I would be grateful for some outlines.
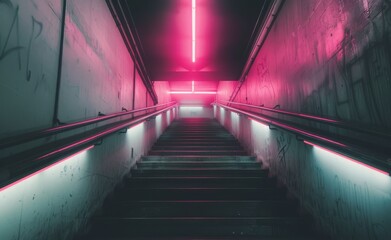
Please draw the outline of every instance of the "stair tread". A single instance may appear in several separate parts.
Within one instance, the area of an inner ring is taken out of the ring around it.
[[[177,160],[179,161],[161,160],[151,160],[149,161],[144,161],[137,163],[140,164],[250,164],[248,163],[255,164],[261,164],[258,162],[256,162],[252,160],[242,161],[224,160],[226,161],[215,161],[211,160],[203,161],[196,161],[192,160],[186,161]]]

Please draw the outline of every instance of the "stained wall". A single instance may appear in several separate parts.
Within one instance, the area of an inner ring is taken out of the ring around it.
[[[97,117],[99,112],[107,114],[121,111],[123,107],[129,110],[153,105],[152,99],[148,94],[124,43],[105,1],[85,0],[67,0],[62,64],[60,66],[60,42],[62,15],[62,1],[46,0],[25,1],[19,0],[2,0],[0,6],[0,139],[53,126],[56,92],[59,85],[58,120],[65,123]],[[170,123],[175,116],[175,111],[162,114],[151,120],[130,129],[125,133],[118,133],[104,139],[102,144],[72,157],[15,185],[0,191],[0,239],[72,239],[75,234],[84,229],[89,219],[101,205],[105,198],[129,171],[135,162],[148,152],[151,146]],[[160,103],[170,102],[167,83],[158,83],[156,90]],[[12,154],[19,149],[3,150],[0,156]],[[42,139],[39,143],[50,142],[63,136]],[[57,86],[57,76],[61,67],[61,83]],[[0,180],[4,173],[0,170]],[[85,131],[91,128],[84,128],[80,131]]]
[[[359,124],[364,128],[377,128],[384,132],[390,131],[391,108],[387,105],[391,100],[391,60],[390,56],[391,6],[389,0],[321,0],[311,1],[300,0],[285,2],[241,88],[234,101],[256,105],[271,107],[278,105],[284,110],[332,118]],[[389,177],[367,169],[337,155],[309,145],[297,140],[295,135],[280,130],[273,130],[245,117],[222,110],[217,107],[214,113],[220,122],[238,138],[251,154],[255,155],[265,168],[270,168],[270,174],[277,177],[315,218],[318,227],[331,235],[333,239],[389,239],[391,235],[390,229],[391,217],[387,214],[391,209],[391,183]],[[217,99],[227,100],[237,86],[238,82],[220,82]]]

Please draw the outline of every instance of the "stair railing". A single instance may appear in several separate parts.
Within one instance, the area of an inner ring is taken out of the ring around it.
[[[33,142],[42,138],[62,133],[69,133],[73,130],[88,126],[92,129],[56,140],[37,146],[32,145],[28,148],[0,159],[0,191],[29,176],[56,163],[65,158],[80,151],[91,147],[100,143],[105,138],[115,133],[124,132],[129,128],[153,118],[163,113],[171,110],[177,107],[176,101],[171,103],[162,104],[130,111],[123,109],[123,111],[107,115],[102,114],[98,117],[66,124],[62,124],[56,127],[45,129],[7,138],[0,140],[0,149],[14,149],[28,145]],[[98,123],[111,119],[116,120],[97,126],[92,125]],[[142,112],[145,111],[141,116],[134,117],[134,113]],[[130,117],[126,119],[119,119],[124,116]],[[149,114],[150,109],[156,109]]]
[[[337,153],[356,159],[361,163],[371,168],[375,168],[381,172],[390,175],[391,173],[391,134],[385,131],[381,132],[364,126],[334,119],[299,113],[292,112],[278,109],[235,102],[225,101],[220,101],[213,104],[214,105],[247,117],[269,126],[273,130],[284,130],[296,135],[297,139],[309,144],[313,143],[317,145],[331,150]],[[286,119],[287,116],[299,119],[303,119],[308,122],[313,123],[320,123],[320,124],[334,127],[334,132],[332,132],[310,125],[290,119]],[[284,118],[277,116],[270,116],[261,111],[276,113],[284,116]],[[234,107],[231,105],[236,105],[241,107]],[[345,135],[338,133],[345,132]],[[357,139],[358,136],[363,139]]]

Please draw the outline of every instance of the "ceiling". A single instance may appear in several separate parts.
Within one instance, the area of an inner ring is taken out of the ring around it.
[[[192,0],[127,0],[127,6],[130,11],[126,18],[133,23],[138,34],[140,51],[147,71],[152,81],[207,81],[238,80],[250,52],[256,33],[258,24],[263,21],[264,14],[273,0],[196,0],[196,32],[195,36],[196,44],[195,52],[196,62],[192,63]],[[177,88],[181,88],[181,85],[173,84]],[[260,21],[256,20],[261,17]]]

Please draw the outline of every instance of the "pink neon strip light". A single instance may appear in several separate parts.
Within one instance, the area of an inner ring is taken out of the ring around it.
[[[194,63],[196,59],[195,55],[196,47],[196,0],[192,0],[192,62]]]
[[[168,93],[173,94],[191,94],[194,92],[188,91],[171,91]]]
[[[213,94],[217,94],[217,92],[213,91],[204,92],[200,91],[201,92],[194,91],[196,92],[184,91],[171,91],[168,93],[173,94],[208,94],[212,95]]]
[[[321,149],[325,151],[336,155],[344,159],[355,163],[368,168],[372,170],[385,175],[390,176],[390,174],[389,173],[376,168],[372,166],[368,165],[364,163],[353,159],[339,153],[335,152],[323,147],[313,143],[305,140],[304,143],[305,143],[311,146]]]
[[[212,94],[210,95],[214,94],[218,94],[217,93],[216,91],[195,91],[194,94]]]
[[[195,91],[195,84],[193,80],[192,82],[192,89],[191,93],[190,91],[169,91],[170,94],[217,94],[217,92],[215,91]]]
[[[47,170],[52,167],[61,163],[73,157],[89,150],[93,148],[95,146],[90,146],[86,148],[81,150],[80,151],[65,158],[52,164],[45,167],[39,170],[24,177],[1,188],[0,187],[0,192],[1,192],[24,181],[38,174]]]

